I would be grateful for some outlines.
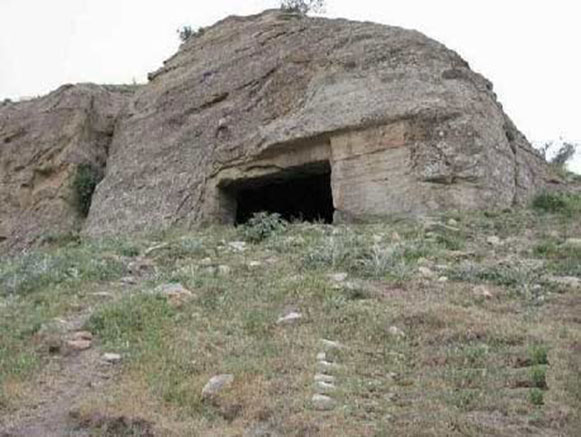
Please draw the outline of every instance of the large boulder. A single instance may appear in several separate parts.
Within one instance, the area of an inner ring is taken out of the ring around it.
[[[254,17],[229,17],[188,40],[161,69],[150,75],[151,82],[140,90],[123,115],[114,136],[105,181],[98,187],[87,225],[87,233],[94,235],[122,230],[139,231],[177,224],[187,225],[207,221],[231,222],[236,218],[237,189],[272,175],[290,175],[293,169],[316,163],[328,163],[336,218],[352,219],[397,213],[423,213],[435,210],[507,207],[524,201],[544,182],[545,164],[501,109],[489,81],[473,71],[459,55],[418,32],[384,25],[319,18],[304,18],[273,10]]]
[[[130,87],[110,87],[85,84],[75,86],[67,85],[44,97],[17,103],[5,103],[0,106],[0,253],[10,250],[24,248],[44,236],[78,231],[84,220],[83,213],[78,204],[73,185],[78,166],[86,166],[96,173],[103,173],[117,115],[133,93]]]
[[[472,71],[460,56],[418,32],[377,24],[304,17],[273,10],[251,17],[230,17],[191,37],[142,87],[127,89],[90,85],[68,86],[35,101],[1,106],[0,115],[0,237],[5,247],[20,247],[36,240],[41,234],[83,228],[88,236],[145,231],[176,225],[189,226],[205,222],[232,223],[263,207],[298,208],[298,214],[317,214],[321,203],[334,220],[354,220],[394,214],[420,214],[438,210],[507,207],[524,202],[545,183],[546,165],[503,111],[489,81]],[[96,189],[87,219],[75,204],[74,180],[80,165],[88,165],[105,177]]]

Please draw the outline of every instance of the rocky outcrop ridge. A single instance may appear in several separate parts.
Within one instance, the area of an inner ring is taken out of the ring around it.
[[[206,30],[202,36],[190,39],[139,92],[123,116],[112,144],[107,176],[97,191],[87,228],[90,234],[111,233],[117,229],[144,230],[179,223],[188,225],[204,221],[231,221],[235,200],[230,199],[227,187],[241,180],[259,177],[293,166],[328,160],[332,168],[332,182],[336,216],[345,218],[405,212],[416,213],[449,208],[505,207],[522,201],[542,183],[543,162],[503,112],[488,81],[470,70],[468,64],[452,51],[417,32],[375,24],[313,18],[303,19],[273,10],[255,17],[231,17]]]
[[[0,219],[8,234],[35,235],[42,229],[63,228],[80,221],[78,215],[71,214],[68,185],[74,164],[86,159],[103,167],[104,156],[108,156],[103,181],[98,185],[84,229],[90,235],[143,231],[178,224],[188,226],[205,222],[231,223],[235,218],[241,188],[289,177],[299,168],[309,172],[329,171],[336,220],[348,220],[398,213],[424,213],[436,210],[504,207],[522,203],[545,183],[545,164],[503,111],[489,81],[472,71],[460,56],[418,32],[376,24],[303,17],[270,10],[254,17],[229,17],[188,40],[134,95],[95,86],[65,89],[30,104],[0,109],[0,144],[2,148],[2,206]],[[64,167],[67,171],[50,171],[50,194],[40,194],[47,183],[40,163],[48,159],[50,169]],[[53,110],[52,116],[42,112],[71,94],[68,110]],[[26,136],[18,134],[27,119],[38,120]],[[11,151],[24,144],[30,149],[15,162]],[[27,226],[19,224],[26,211],[36,211]],[[34,137],[42,139],[40,148]]]
[[[74,232],[79,230],[85,218],[79,210],[72,182],[80,165],[88,165],[103,174],[107,160],[108,152],[118,113],[134,92],[130,87],[113,87],[84,84],[73,86],[67,85],[44,97],[19,103],[8,103],[0,106],[0,248],[5,250],[24,247],[49,234]]]

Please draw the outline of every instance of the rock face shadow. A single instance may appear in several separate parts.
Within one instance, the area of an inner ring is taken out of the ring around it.
[[[318,165],[288,169],[273,175],[247,180],[243,179],[231,187],[226,193],[234,198],[236,204],[235,219],[235,224],[243,224],[255,213],[260,212],[279,213],[284,220],[319,221],[332,224],[334,211],[333,198],[331,184],[331,169],[328,162]]]

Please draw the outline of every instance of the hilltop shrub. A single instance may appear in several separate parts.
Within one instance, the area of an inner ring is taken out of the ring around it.
[[[281,0],[281,10],[286,12],[297,13],[301,15],[305,15],[312,11],[313,12],[322,12],[324,8],[325,4],[325,0]]]

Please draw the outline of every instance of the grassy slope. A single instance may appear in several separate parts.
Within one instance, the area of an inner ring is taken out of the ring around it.
[[[553,214],[522,210],[502,213],[451,214],[434,219],[441,224],[453,218],[458,231],[411,221],[355,226],[293,225],[239,252],[227,243],[242,239],[241,231],[227,227],[152,236],[147,238],[63,244],[19,258],[5,259],[0,264],[0,419],[27,405],[34,396],[34,376],[47,360],[50,340],[59,334],[51,320],[91,310],[87,324],[102,351],[117,351],[125,357],[120,377],[105,395],[88,393],[80,408],[83,414],[98,412],[148,418],[160,435],[240,435],[261,428],[284,435],[581,435],[581,291],[548,283],[546,275],[581,276],[581,249],[562,245],[567,238],[581,236],[579,210]],[[338,407],[329,412],[316,412],[310,403],[321,337],[342,342],[347,348],[335,353]],[[180,282],[196,296],[177,309],[163,297],[148,291],[166,282]],[[236,382],[213,402],[203,402],[200,391],[211,375],[232,372]],[[145,258],[155,267],[138,277],[137,286],[118,285],[131,262]],[[291,309],[303,313],[302,322],[288,326],[276,325],[276,319]],[[345,282],[337,283],[327,276],[340,271],[350,274]],[[105,301],[94,292],[110,291],[116,297]],[[485,242],[493,234],[503,242],[498,247]],[[485,285],[493,297],[484,297],[476,285]],[[435,276],[423,277],[418,268],[427,267]],[[148,248],[162,242],[167,244],[144,256]],[[399,328],[406,337],[390,334],[391,326]],[[230,272],[222,272],[216,266],[229,266]]]

